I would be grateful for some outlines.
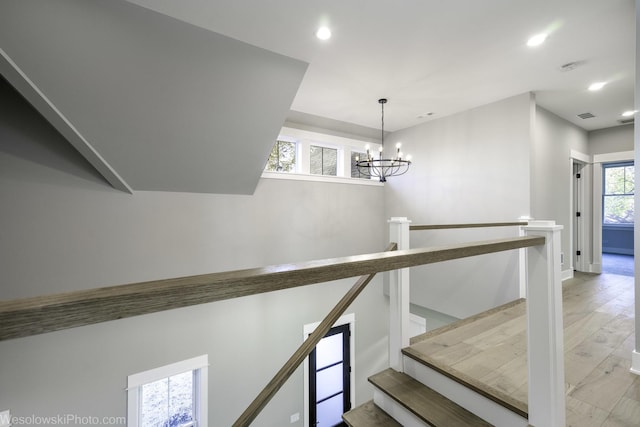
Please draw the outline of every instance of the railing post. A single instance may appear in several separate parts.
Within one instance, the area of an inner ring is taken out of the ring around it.
[[[519,298],[526,298],[526,284],[527,280],[526,273],[526,254],[527,252],[525,248],[518,249],[519,276]],[[518,221],[522,222],[529,221],[533,221],[533,218],[526,216],[518,217]],[[525,236],[524,225],[519,227],[519,231],[518,234],[520,237]]]
[[[409,312],[410,284],[410,274],[408,268],[391,271],[389,277],[390,315],[389,344],[389,363],[390,367],[402,373],[403,369],[401,350],[410,344],[409,328],[410,328]],[[397,243],[397,250],[410,249],[409,236],[409,225],[411,222],[405,217],[393,217],[389,220],[390,228],[390,241]]]
[[[528,393],[529,425],[536,427],[565,427],[565,397],[562,289],[560,265],[561,234],[562,226],[555,225],[555,221],[531,221],[524,229],[526,236],[545,236],[546,245],[527,248],[527,316],[528,338]]]

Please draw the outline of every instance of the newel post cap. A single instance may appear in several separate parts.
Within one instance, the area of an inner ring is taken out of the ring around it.
[[[528,222],[528,225],[522,227],[525,230],[562,230],[564,227],[561,225],[556,225],[555,220],[533,220]]]
[[[412,222],[410,219],[409,221],[407,217],[391,217],[388,221],[388,223],[410,223]]]

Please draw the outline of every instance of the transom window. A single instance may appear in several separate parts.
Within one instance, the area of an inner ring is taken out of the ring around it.
[[[337,176],[338,156],[338,149],[312,145],[310,148],[310,174],[322,175]]]
[[[356,163],[358,160],[362,160],[366,159],[366,153],[362,152],[352,151],[351,154],[351,178],[367,179],[371,179],[371,175],[367,173],[362,172],[359,168],[356,167]]]
[[[633,162],[627,162],[625,163],[607,164],[603,165],[603,189],[603,224],[612,225],[610,224],[631,225],[634,223],[634,200],[635,178],[635,170]]]
[[[297,144],[294,142],[284,141],[278,140],[274,145],[269,157],[265,170],[277,172],[296,172],[297,148]]]
[[[318,181],[364,185],[383,185],[377,180],[373,180],[369,177],[359,172],[355,166],[355,156],[365,157],[366,146],[373,146],[376,150],[378,146],[374,141],[354,139],[348,137],[295,128],[283,127],[272,149],[263,173],[263,178],[276,179],[286,179],[310,181]]]

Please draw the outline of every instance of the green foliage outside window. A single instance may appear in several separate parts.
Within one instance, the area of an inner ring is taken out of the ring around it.
[[[274,145],[269,157],[266,168],[267,171],[286,172],[295,172],[296,162],[296,145],[294,142],[278,141]]]
[[[605,166],[604,171],[603,214],[603,224],[634,224],[634,200],[635,178],[635,171],[633,163],[619,166]]]

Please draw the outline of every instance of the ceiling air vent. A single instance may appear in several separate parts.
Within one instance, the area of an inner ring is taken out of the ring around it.
[[[596,117],[595,116],[595,115],[589,112],[585,112],[587,113],[583,113],[576,115],[582,119],[587,119]]]
[[[631,118],[627,118],[618,120],[618,123],[621,124],[629,124],[634,123],[634,119],[632,116]]]

